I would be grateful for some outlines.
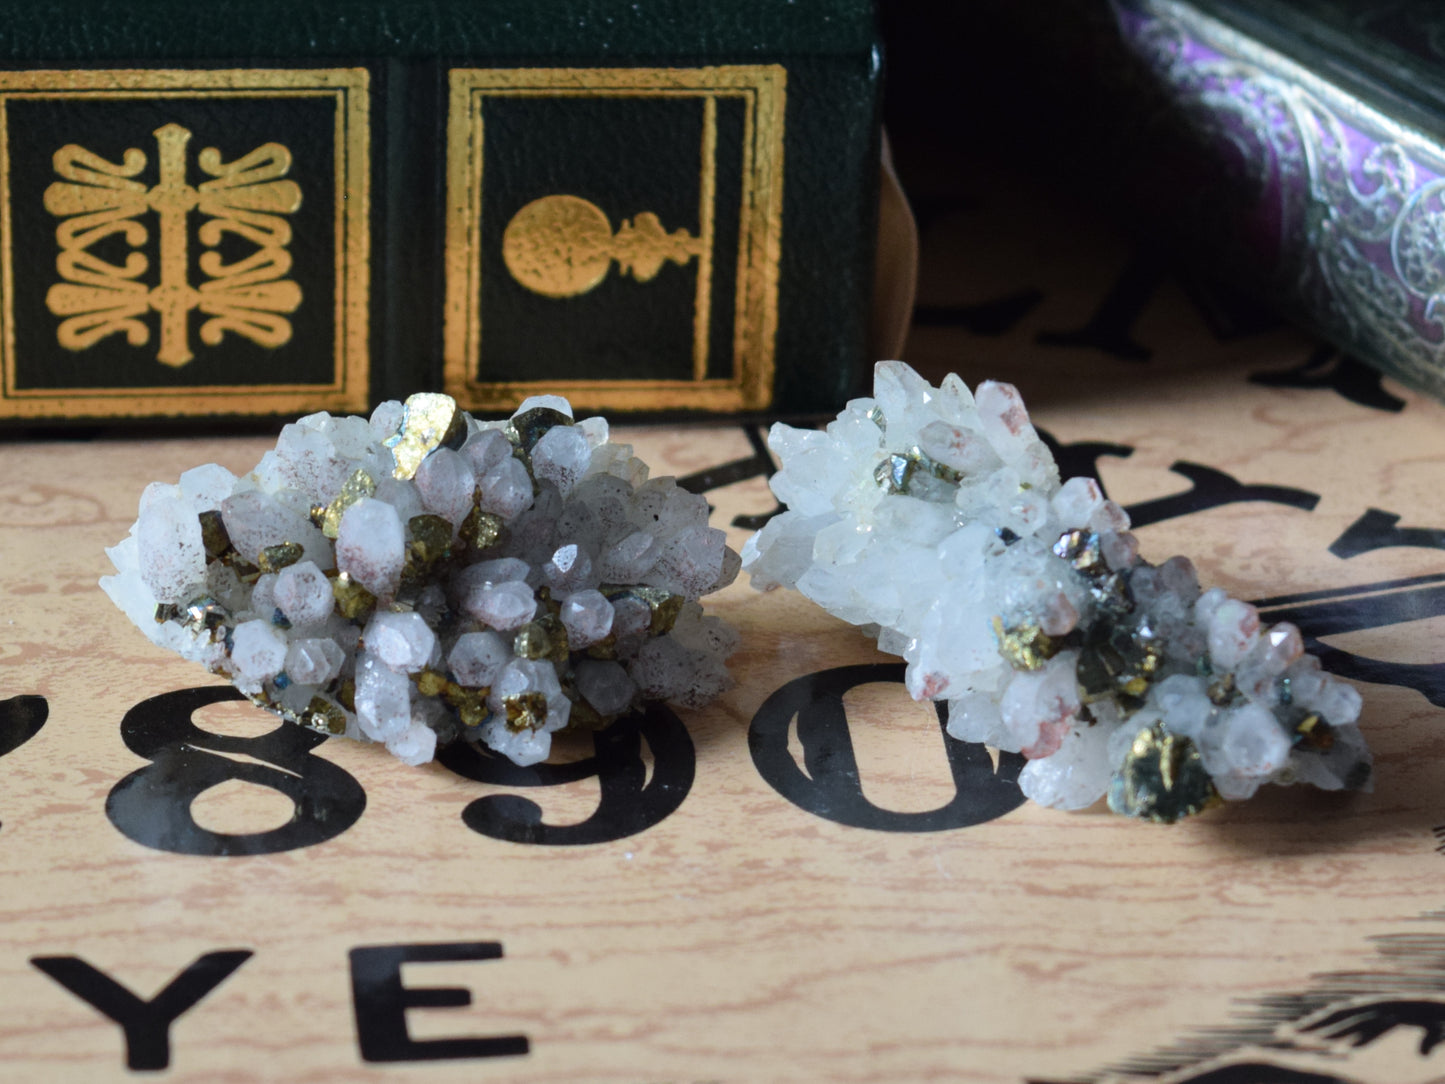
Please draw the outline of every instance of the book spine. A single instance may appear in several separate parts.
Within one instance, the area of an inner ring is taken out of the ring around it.
[[[1115,6],[1120,31],[1154,86],[1142,98],[1153,102],[1147,133],[1184,155],[1158,155],[1158,143],[1134,160],[1154,163],[1129,181],[1154,208],[1169,215],[1193,244],[1203,245],[1236,276],[1266,291],[1305,324],[1380,370],[1445,399],[1445,141],[1418,109],[1390,109],[1390,96],[1366,94],[1329,64],[1309,64],[1220,17],[1180,0],[1137,0]]]

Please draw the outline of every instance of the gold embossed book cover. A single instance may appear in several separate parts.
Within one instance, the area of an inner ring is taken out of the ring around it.
[[[318,408],[364,410],[369,395],[368,292],[370,285],[369,74],[363,69],[260,70],[54,71],[0,73],[0,351],[4,358],[0,416],[290,413]]]
[[[567,394],[580,410],[729,413],[822,411],[860,385],[865,374],[879,175],[879,51],[869,0],[750,1],[722,12],[707,5],[653,8],[610,0],[580,19],[569,0],[446,2],[401,12],[384,3],[323,3],[318,10],[259,0],[224,32],[165,1],[135,6],[80,0],[67,13],[85,33],[58,35],[44,18],[16,12],[0,42],[0,425],[68,419],[292,416],[316,410],[360,411],[419,390],[448,391],[473,411],[508,412],[539,387]]]

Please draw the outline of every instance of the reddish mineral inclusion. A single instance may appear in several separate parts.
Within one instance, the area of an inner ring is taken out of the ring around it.
[[[906,684],[915,699],[948,701],[950,735],[1029,757],[1018,781],[1027,795],[1044,805],[1080,810],[1106,796],[1116,812],[1170,822],[1226,799],[1247,799],[1263,783],[1308,782],[1327,789],[1368,787],[1372,763],[1357,725],[1361,697],[1353,687],[1324,673],[1291,624],[1262,628],[1256,608],[1217,589],[1202,591],[1191,562],[1178,556],[1157,567],[1142,559],[1126,513],[1090,478],[1061,479],[1015,388],[987,381],[973,393],[953,374],[936,389],[899,361],[876,367],[874,397],[853,400],[823,432],[774,425],[768,441],[782,465],[770,484],[787,507],[744,546],[744,563],[757,587],[793,586],[840,618],[876,629],[879,647],[907,659]]]

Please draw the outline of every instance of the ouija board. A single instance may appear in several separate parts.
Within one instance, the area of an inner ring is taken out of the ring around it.
[[[150,437],[104,433],[7,441],[0,501],[0,1057],[5,1079],[607,1081],[652,1084],[786,1080],[1409,1084],[1445,1078],[1445,761],[1437,750],[1445,703],[1445,510],[1440,497],[1445,410],[1214,291],[1186,282],[1074,211],[1054,208],[1020,183],[998,184],[941,168],[915,191],[924,236],[921,303],[906,356],[936,379],[946,370],[1016,381],[1068,473],[1094,473],[1132,513],[1147,557],[1191,554],[1204,578],[1300,626],[1329,669],[1359,684],[1377,769],[1374,793],[1346,796],[1280,787],[1167,829],[1094,811],[1069,815],[1024,804],[1015,782],[1021,760],[947,738],[935,709],[907,698],[898,662],[797,596],[734,584],[711,604],[742,632],[734,689],[705,711],[660,709],[571,741],[540,767],[501,771],[464,750],[411,770],[379,750],[281,725],[202,672],[146,643],[95,586],[145,484],[210,460],[247,471],[270,443],[269,436]],[[705,494],[735,548],[775,510],[761,425],[617,428],[653,466]]]

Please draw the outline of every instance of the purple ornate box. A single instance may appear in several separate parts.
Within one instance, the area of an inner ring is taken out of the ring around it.
[[[1266,292],[1336,344],[1412,385],[1445,398],[1445,99],[1438,76],[1445,44],[1445,4],[1232,3],[1130,0],[1114,5],[1118,26],[1142,68],[1130,76],[1151,84],[1135,100],[1149,103],[1138,161],[1148,163],[1149,199],[1191,243],[1206,244],[1234,275]]]

